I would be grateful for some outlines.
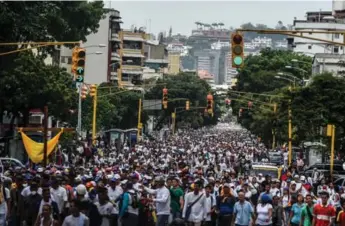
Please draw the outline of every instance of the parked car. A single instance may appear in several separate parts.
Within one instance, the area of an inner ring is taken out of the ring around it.
[[[18,167],[25,167],[24,164],[17,159],[13,158],[9,158],[3,157],[4,158],[0,158],[0,163],[4,168],[5,170],[11,167],[13,168]]]
[[[269,160],[270,162],[275,164],[276,165],[283,165],[283,157],[281,153],[282,152],[269,152]]]
[[[320,172],[324,174],[325,178],[329,178],[331,176],[330,173],[330,163],[316,163],[316,164],[309,166],[304,172],[305,175],[307,176],[311,176],[313,172],[314,168],[315,168]],[[338,161],[335,161],[333,165],[333,178],[336,178],[345,177],[345,171],[342,163]]]

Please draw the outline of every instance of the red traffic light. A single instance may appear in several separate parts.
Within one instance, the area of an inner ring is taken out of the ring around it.
[[[233,37],[233,42],[238,45],[242,43],[243,39],[243,37],[241,35],[237,34],[236,33]]]
[[[166,88],[163,89],[163,93],[164,95],[168,94],[168,89]]]
[[[210,93],[209,95],[208,93],[207,98],[208,101],[213,100],[213,97]]]

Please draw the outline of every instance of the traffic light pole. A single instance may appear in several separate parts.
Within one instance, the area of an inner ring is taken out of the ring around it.
[[[81,135],[81,128],[82,118],[81,120],[82,112],[82,100],[81,95],[83,83],[80,83],[79,89],[78,102],[78,114],[77,127],[77,131],[78,135],[82,136]]]

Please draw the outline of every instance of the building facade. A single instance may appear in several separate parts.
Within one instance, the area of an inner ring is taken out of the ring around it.
[[[294,30],[298,30],[301,31],[305,30],[326,31],[341,31],[345,30],[345,24],[341,22],[332,15],[332,11],[321,11],[317,12],[306,12],[306,20],[299,20],[295,19],[293,23]],[[290,36],[289,40],[290,48],[292,48],[294,52],[304,53],[304,54],[313,56],[317,53],[345,54],[345,51],[343,47],[329,44],[325,44],[325,43],[321,41],[311,40],[303,38],[296,37],[292,38]],[[342,34],[323,34],[309,33],[303,35],[307,37],[312,37],[337,42],[342,42],[344,38]]]
[[[315,76],[319,74],[327,72],[332,73],[332,75],[337,77],[344,76],[345,72],[345,67],[340,65],[345,63],[345,56],[341,54],[320,53],[316,53],[313,59],[312,68],[312,75]]]
[[[97,32],[89,35],[86,37],[87,41],[83,44],[86,49],[86,54],[85,69],[84,82],[90,84],[100,84],[106,82],[116,82],[117,75],[121,59],[119,54],[121,47],[121,41],[118,34],[121,29],[120,24],[122,23],[119,10],[109,9],[104,18],[99,23],[99,27]],[[66,68],[67,72],[71,72],[72,56],[72,50],[63,46],[60,51],[60,67]]]
[[[169,61],[168,68],[168,74],[175,75],[179,73],[180,71],[180,54],[178,53],[173,53],[169,52],[168,55],[168,63]]]
[[[145,37],[145,32],[140,31],[120,31],[120,37],[122,46],[122,50],[120,55],[121,59],[121,67],[120,65],[121,72],[118,76],[118,81],[121,87],[125,86],[129,86],[138,85],[142,83],[142,76],[143,72],[144,60],[145,56],[144,55]]]

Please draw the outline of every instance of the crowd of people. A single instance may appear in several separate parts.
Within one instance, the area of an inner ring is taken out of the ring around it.
[[[236,127],[232,124],[220,124],[214,127],[196,130],[180,131],[176,134],[165,139],[159,139],[152,141],[144,141],[132,147],[117,147],[101,142],[95,147],[78,147],[75,152],[64,164],[45,167],[36,166],[34,170],[25,168],[10,168],[3,175],[0,185],[0,226],[145,226],[185,225],[190,226],[228,226],[232,225],[241,226],[255,225],[260,226],[318,226],[345,225],[345,194],[343,188],[334,186],[331,181],[312,175],[308,177],[295,165],[289,167],[284,165],[281,177],[276,178],[249,170],[243,170],[242,158],[252,163],[261,160],[269,151],[247,131]],[[287,155],[282,149],[282,158]]]

